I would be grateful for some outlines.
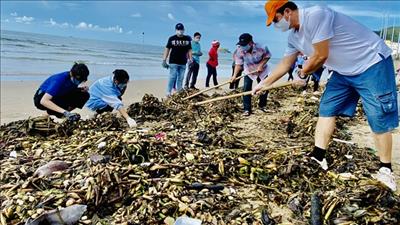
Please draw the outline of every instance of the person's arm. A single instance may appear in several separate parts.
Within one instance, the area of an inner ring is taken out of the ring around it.
[[[129,116],[125,108],[123,107],[122,107],[117,111],[119,111],[121,115],[125,118],[130,128],[136,127],[137,126],[136,121]]]
[[[165,48],[164,50],[163,57],[163,61],[166,61],[168,58],[170,52],[170,48]]]
[[[329,55],[329,40],[325,40],[320,42],[313,44],[314,51],[311,57],[308,58],[307,63],[305,63],[302,70],[300,70],[301,76],[303,76],[306,74],[310,74],[321,68],[327,59]]]
[[[253,90],[253,94],[257,94],[263,87],[272,85],[275,82],[285,75],[289,70],[292,64],[296,61],[297,55],[297,53],[296,53],[284,57],[279,63],[269,76],[258,84]]]
[[[123,107],[122,107],[118,110],[121,115],[127,120],[129,117],[130,119],[130,117],[127,112],[125,108]]]
[[[191,63],[193,61],[192,54],[192,49],[189,49],[188,54],[188,58]]]
[[[54,97],[47,93],[45,93],[39,103],[48,109],[64,114],[63,113],[68,110],[66,110],[60,107],[50,100]]]
[[[270,58],[271,57],[267,57],[265,58],[258,64],[257,69],[258,72],[262,72],[264,70],[264,66],[266,65]]]
[[[235,81],[237,77],[237,76],[242,69],[242,65],[236,64],[235,64],[233,76],[232,76],[230,81],[231,83]]]

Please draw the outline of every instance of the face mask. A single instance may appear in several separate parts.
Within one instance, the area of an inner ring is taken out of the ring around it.
[[[200,38],[195,38],[193,39],[195,42],[199,42],[200,40]]]
[[[122,91],[123,90],[127,87],[127,84],[125,83],[121,83],[117,85],[118,89]]]
[[[286,20],[283,16],[282,18],[279,22],[275,23],[274,22],[274,27],[281,30],[283,32],[285,32],[289,30],[290,29],[290,25],[288,21],[286,21]],[[290,18],[289,16],[289,20],[290,22]]]
[[[77,86],[82,82],[73,77],[72,79],[72,83],[73,83]]]
[[[179,36],[183,36],[184,32],[184,30],[176,30],[176,34]]]
[[[242,51],[247,52],[249,51],[251,47],[249,43],[248,45],[244,46],[240,46],[240,47]]]

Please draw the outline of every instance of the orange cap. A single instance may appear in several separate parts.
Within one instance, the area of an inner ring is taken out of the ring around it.
[[[267,20],[266,21],[267,26],[270,26],[276,14],[276,11],[280,8],[289,1],[287,0],[269,0],[265,5],[265,10],[268,16]]]

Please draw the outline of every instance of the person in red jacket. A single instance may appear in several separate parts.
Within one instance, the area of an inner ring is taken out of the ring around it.
[[[217,76],[217,72],[216,68],[218,65],[218,49],[220,45],[219,41],[215,40],[213,41],[212,42],[212,46],[209,52],[209,59],[207,62],[207,70],[206,87],[209,87],[209,83],[211,76],[213,76],[213,80],[214,86],[218,85]]]

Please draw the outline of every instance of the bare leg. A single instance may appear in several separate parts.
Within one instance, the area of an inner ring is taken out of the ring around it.
[[[332,135],[335,128],[336,117],[319,117],[318,120],[316,127],[315,134],[315,146],[326,150],[330,141]]]
[[[390,132],[385,132],[387,133],[378,134],[374,133],[373,135],[375,143],[376,149],[377,147],[379,158],[380,156],[380,161],[384,163],[391,163],[392,145],[392,133]]]

